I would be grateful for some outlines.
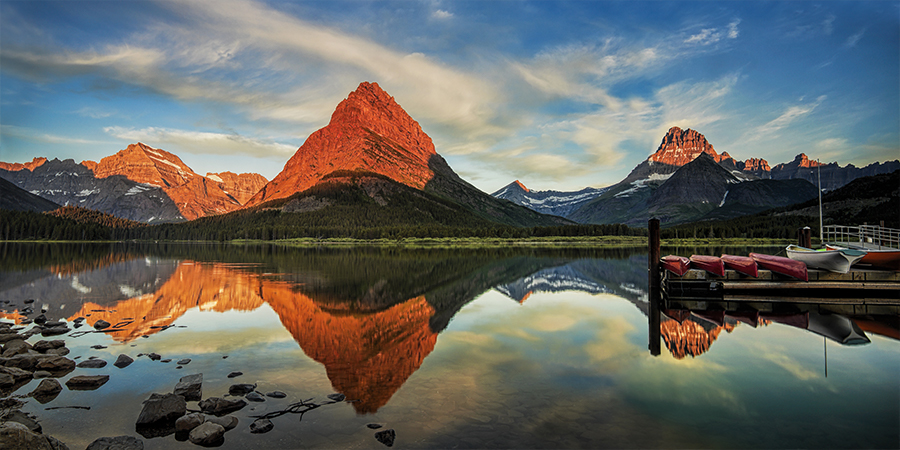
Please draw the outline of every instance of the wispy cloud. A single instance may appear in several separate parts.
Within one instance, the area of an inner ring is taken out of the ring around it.
[[[107,127],[103,130],[108,134],[117,138],[131,142],[141,141],[150,145],[178,149],[189,153],[225,155],[230,154],[243,154],[257,157],[284,156],[290,156],[297,150],[297,146],[278,143],[268,140],[251,138],[235,134],[229,134],[151,127],[139,129],[116,127]]]
[[[822,102],[826,100],[827,96],[823,95],[817,98],[814,102],[800,105],[791,106],[786,109],[781,115],[765,124],[750,130],[745,134],[745,139],[748,141],[770,139],[776,137],[778,132],[787,127],[796,121],[812,113]]]
[[[445,10],[440,9],[436,9],[432,14],[431,17],[440,20],[445,20],[450,19],[454,17],[453,13],[450,12]]]
[[[47,133],[27,127],[23,127],[14,125],[0,124],[0,142],[4,137],[15,138],[37,143],[50,144],[65,144],[69,145],[76,144],[109,144],[110,142],[91,139],[85,139],[72,136],[65,136]]]
[[[866,31],[866,29],[864,28],[858,32],[848,37],[844,44],[844,47],[849,49],[855,47],[862,38]]]

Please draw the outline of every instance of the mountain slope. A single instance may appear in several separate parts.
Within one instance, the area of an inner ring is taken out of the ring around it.
[[[53,210],[59,208],[58,204],[26,191],[20,188],[13,183],[3,178],[0,178],[0,209],[8,210],[42,212]]]
[[[504,199],[541,213],[565,217],[585,203],[605,192],[608,188],[601,189],[588,187],[578,191],[570,192],[549,190],[545,191],[534,191],[527,188],[517,180],[491,194],[495,198]]]
[[[113,155],[103,158],[98,164],[88,160],[82,163],[90,168],[98,178],[120,175],[136,182],[161,188],[177,205],[181,214],[185,219],[190,220],[210,215],[221,214],[238,209],[268,181],[258,174],[242,174],[238,175],[228,172],[221,174],[211,174],[207,177],[197,174],[177,156],[163,150],[150,147],[142,143],[133,144]],[[237,190],[233,196],[230,190]]]
[[[61,205],[72,205],[92,209],[127,219],[147,223],[171,222],[184,220],[177,206],[161,188],[135,182],[120,175],[115,175],[97,179],[89,168],[70,159],[62,161],[54,159],[30,170],[7,171],[0,168],[0,177],[4,178],[25,190]]]
[[[248,202],[247,206],[259,205],[268,201],[287,197],[310,188],[330,173],[336,171],[365,171],[383,175],[395,181],[415,189],[422,190],[461,204],[483,218],[503,224],[525,226],[565,224],[569,222],[559,218],[545,216],[511,203],[495,199],[461,179],[435,150],[432,140],[410,116],[376,83],[364,82],[337,106],[327,126],[314,132],[290,159],[279,174]]]

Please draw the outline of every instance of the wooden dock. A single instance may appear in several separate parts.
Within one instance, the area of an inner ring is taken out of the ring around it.
[[[662,294],[667,298],[687,300],[757,301],[799,303],[896,305],[900,305],[900,272],[873,270],[855,270],[844,274],[808,269],[809,281],[801,281],[792,279],[767,270],[759,270],[759,275],[756,279],[728,269],[723,278],[698,269],[690,269],[682,278],[665,271],[660,274]]]

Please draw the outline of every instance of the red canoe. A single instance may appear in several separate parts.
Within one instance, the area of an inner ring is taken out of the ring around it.
[[[690,261],[688,258],[674,255],[668,255],[661,258],[661,264],[663,268],[680,277],[684,275],[690,268]]]
[[[725,269],[723,261],[719,257],[703,255],[693,255],[689,258],[693,267],[705,270],[708,272],[721,277],[725,277]]]
[[[760,266],[773,272],[792,277],[804,281],[808,281],[808,276],[806,264],[801,261],[793,260],[789,258],[763,254],[751,253],[748,255]]]
[[[758,277],[758,267],[756,262],[752,258],[748,257],[722,254],[721,259],[727,268],[755,278]]]

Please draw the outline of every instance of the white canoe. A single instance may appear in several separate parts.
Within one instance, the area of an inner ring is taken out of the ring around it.
[[[835,250],[815,250],[795,245],[789,245],[786,249],[788,257],[795,260],[804,262],[808,267],[827,270],[839,273],[846,273],[850,271],[850,266],[860,260],[866,255],[866,251],[849,249]]]

